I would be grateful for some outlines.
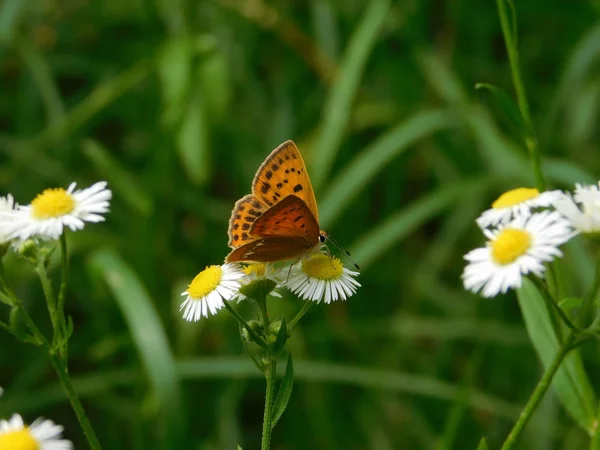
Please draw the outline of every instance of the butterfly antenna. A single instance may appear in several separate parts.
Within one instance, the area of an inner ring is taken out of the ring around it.
[[[334,238],[329,235],[328,234],[327,239],[327,240],[331,242],[338,250],[344,254],[345,254],[346,258],[352,263],[357,270],[361,270],[360,269],[357,263],[353,260],[349,251],[348,251],[337,242]]]

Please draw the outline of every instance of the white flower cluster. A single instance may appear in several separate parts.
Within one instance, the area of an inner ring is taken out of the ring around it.
[[[72,450],[73,446],[72,442],[61,438],[63,430],[62,426],[56,424],[50,420],[45,420],[41,418],[36,419],[31,425],[26,425],[22,417],[18,414],[14,414],[9,420],[0,420],[0,449],[26,449],[49,450]],[[0,398],[4,390],[0,387]]]
[[[102,214],[108,212],[112,192],[106,188],[107,182],[98,182],[88,188],[81,190],[75,190],[76,183],[72,183],[66,190],[62,188],[46,189],[41,193],[28,205],[18,205],[10,194],[4,197],[0,197],[0,244],[16,240],[24,240],[32,238],[43,239],[57,239],[62,235],[64,227],[76,231],[84,228],[86,222],[99,222],[104,220]]]
[[[514,189],[503,194],[492,204],[492,208],[482,213],[476,222],[488,239],[486,246],[469,252],[465,257],[468,263],[464,270],[462,277],[465,288],[489,298],[521,286],[523,276],[531,273],[539,277],[544,277],[545,263],[563,255],[558,247],[577,234],[600,234],[600,184],[588,186],[577,184],[573,194],[555,190],[540,193],[537,189],[523,188]]]
[[[262,280],[271,280],[279,287],[287,288],[304,300],[329,303],[339,300],[345,300],[354,294],[360,285],[354,278],[359,273],[346,269],[338,259],[323,253],[316,253],[291,266],[278,267],[270,263],[263,264],[257,263],[244,266],[236,263],[227,263],[220,266],[210,266],[198,274],[182,294],[186,298],[179,309],[183,311],[183,318],[188,321],[198,321],[202,316],[206,317],[210,314],[215,314],[224,306],[224,301],[242,300],[247,297],[239,290],[250,283]],[[272,291],[271,295],[280,296],[276,291]]]

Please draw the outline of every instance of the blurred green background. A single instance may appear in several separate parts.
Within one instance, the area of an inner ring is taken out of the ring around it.
[[[491,1],[283,0],[3,0],[0,4],[0,194],[11,193],[24,204],[45,188],[107,180],[115,195],[106,222],[67,236],[73,253],[67,308],[76,325],[71,345],[71,373],[104,449],[248,449],[259,448],[265,381],[243,352],[235,320],[225,311],[194,324],[184,324],[178,309],[186,284],[207,265],[220,263],[227,252],[227,221],[234,202],[249,191],[254,172],[271,150],[286,139],[294,139],[307,160],[319,204],[323,227],[352,252],[361,269],[359,293],[349,301],[312,308],[287,343],[296,360],[296,382],[290,403],[272,438],[276,449],[474,449],[482,435],[497,449],[541,375],[541,366],[527,336],[514,294],[488,301],[462,291],[463,254],[484,241],[473,220],[504,190],[534,183],[520,137],[487,92],[474,89],[477,82],[490,82],[512,93],[510,73],[495,4]],[[524,77],[543,155],[544,170],[553,187],[571,188],[574,182],[595,182],[599,177],[600,1],[518,0],[519,45]],[[79,450],[88,446],[43,352],[2,333],[0,337],[0,384],[7,391],[0,401],[0,417],[19,411],[30,421],[41,415],[62,424]],[[588,448],[587,438],[550,393],[544,401],[518,448],[531,450]],[[11,256],[5,261],[16,289],[37,321],[48,327],[40,286],[25,264]],[[569,290],[578,295],[594,274],[589,251],[577,238],[567,247],[564,267]],[[584,362],[597,389],[600,372],[598,344],[584,346]],[[270,304],[273,314],[292,316],[302,305],[289,296]]]

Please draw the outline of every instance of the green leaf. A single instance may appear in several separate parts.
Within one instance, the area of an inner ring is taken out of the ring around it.
[[[568,315],[575,309],[579,308],[582,302],[581,298],[571,297],[567,297],[569,298],[565,298],[558,303],[559,307]]]
[[[492,178],[488,177],[486,180],[480,179],[463,181],[448,185],[416,201],[389,217],[381,223],[369,230],[353,247],[352,253],[355,260],[360,262],[361,267],[365,267],[384,253],[390,250],[401,239],[407,236],[424,223],[439,215],[443,211],[471,193],[475,189],[483,190],[487,189]]]
[[[101,250],[91,255],[88,261],[88,269],[107,283],[124,317],[151,385],[157,406],[166,431],[164,438],[165,448],[180,448],[183,433],[182,426],[183,421],[179,377],[175,365],[175,359],[171,351],[167,335],[151,299],[136,273],[114,250]]]
[[[279,323],[279,330],[278,328],[275,342],[273,346],[273,351],[278,354],[283,349],[286,342],[288,338],[288,332],[287,323],[284,317]]]
[[[285,373],[280,386],[273,408],[273,416],[272,427],[273,429],[284,412],[291,396],[294,382],[294,372],[292,358],[291,354],[289,354]]]
[[[525,139],[531,138],[531,134],[516,104],[513,100],[503,89],[488,83],[477,83],[474,87],[478,90],[486,90],[491,93],[500,109],[505,113],[512,123]]]
[[[211,160],[210,155],[208,118],[206,112],[203,97],[200,92],[194,92],[189,100],[183,121],[180,128],[177,133],[176,140],[177,150],[183,167],[189,179],[194,183],[200,185],[205,183],[208,179],[210,175]]]
[[[393,159],[412,147],[419,141],[428,137],[441,130],[455,126],[451,119],[450,111],[439,109],[420,112],[403,121],[383,134],[354,158],[339,174],[330,184],[329,188],[320,203],[320,223],[329,227],[338,219],[345,208],[349,206],[361,190],[366,188],[375,179],[378,174],[386,168]]]
[[[574,349],[567,356],[555,375],[552,385],[558,397],[569,414],[588,432],[592,430],[595,417],[596,396],[584,369],[579,351]],[[533,345],[545,368],[548,368],[559,349],[559,342],[552,324],[552,320],[543,297],[533,282],[524,278],[522,287],[516,292],[527,330]]]
[[[337,71],[337,77],[333,82],[331,90],[325,102],[323,114],[323,124],[320,130],[313,152],[313,160],[311,176],[312,183],[317,190],[322,186],[329,173],[341,142],[352,112],[352,107],[367,60],[375,43],[380,30],[388,15],[390,0],[379,0],[370,2],[361,22],[352,34],[343,59]]]
[[[486,438],[484,436],[480,441],[478,445],[477,450],[489,450],[489,449]]]

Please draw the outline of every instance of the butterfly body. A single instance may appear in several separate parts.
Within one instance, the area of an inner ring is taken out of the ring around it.
[[[259,168],[252,184],[252,193],[245,196],[235,204],[229,224],[229,246],[234,249],[226,258],[226,262],[269,262],[296,259],[316,251],[325,240],[327,235],[319,229],[317,204],[304,162],[298,149],[292,141],[286,141],[274,150]]]

